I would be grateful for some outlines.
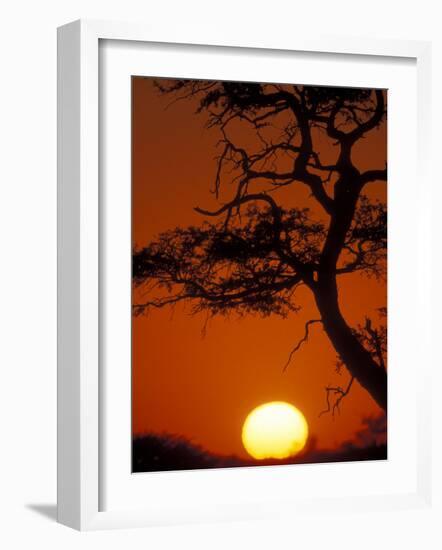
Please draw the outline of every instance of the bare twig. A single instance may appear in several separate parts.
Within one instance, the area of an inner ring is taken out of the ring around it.
[[[320,319],[314,319],[306,322],[305,327],[305,331],[304,335],[295,346],[291,351],[290,353],[287,361],[283,368],[283,372],[285,372],[291,361],[294,354],[299,350],[303,343],[307,342],[309,335],[309,329],[311,325],[316,323],[320,323],[323,321]]]
[[[326,392],[326,397],[327,409],[323,410],[319,415],[320,418],[324,414],[331,412],[333,417],[334,417],[336,409],[339,413],[340,411],[339,406],[344,397],[346,397],[350,391],[355,377],[352,376],[346,389],[339,386],[334,387],[332,386],[328,386],[325,388]],[[330,393],[338,396],[332,406],[330,399]]]

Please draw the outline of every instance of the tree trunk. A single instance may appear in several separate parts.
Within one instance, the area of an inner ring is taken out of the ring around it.
[[[343,317],[339,308],[336,276],[328,274],[319,277],[314,290],[316,303],[320,312],[324,329],[330,340],[349,372],[359,383],[362,387],[366,389],[379,406],[386,412],[387,408],[387,374],[384,368],[379,366],[353,333]]]

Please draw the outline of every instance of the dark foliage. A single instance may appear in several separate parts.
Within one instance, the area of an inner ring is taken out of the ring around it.
[[[191,443],[182,437],[168,435],[148,434],[134,438],[133,443],[132,468],[133,473],[163,471],[169,471],[250,466],[261,466],[352,461],[371,460],[382,460],[387,458],[387,450],[385,441],[376,442],[364,429],[356,438],[356,443],[345,442],[338,450],[323,450],[315,449],[313,445],[300,455],[287,459],[269,459],[263,460],[243,459],[233,456],[218,456],[206,451],[199,446]],[[374,423],[379,427],[379,420]],[[372,418],[369,422],[373,423]]]
[[[241,460],[234,457],[218,457],[203,450],[200,446],[193,444],[181,437],[168,435],[148,434],[133,439],[133,456],[132,461],[133,472],[159,471],[178,470],[199,469],[223,467],[230,467],[242,465]]]

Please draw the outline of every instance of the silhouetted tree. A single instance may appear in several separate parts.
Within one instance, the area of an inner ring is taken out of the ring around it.
[[[206,311],[208,315],[225,314],[230,312],[286,315],[299,308],[294,294],[301,285],[310,289],[320,315],[306,323],[304,338],[294,347],[290,356],[307,340],[311,323],[320,323],[351,378],[349,388],[328,388],[337,398],[337,407],[356,379],[382,409],[387,410],[387,375],[385,363],[386,327],[367,318],[365,326],[350,327],[341,312],[337,279],[345,274],[358,273],[378,277],[385,277],[387,216],[385,204],[369,199],[363,190],[370,182],[387,180],[387,166],[360,171],[352,158],[356,144],[386,121],[385,91],[377,90],[249,83],[174,80],[156,84],[162,93],[177,95],[176,99],[199,98],[199,113],[206,113],[208,126],[220,131],[220,153],[212,191],[221,205],[211,212],[198,206],[195,210],[213,222],[203,221],[199,227],[176,228],[161,234],[156,241],[133,252],[133,281],[135,286],[146,285],[146,290],[152,290],[151,299],[134,305],[134,314],[142,314],[149,308],[190,301],[194,312]],[[287,186],[305,186],[315,206],[306,209],[295,204],[286,206],[278,202],[278,191]],[[230,197],[220,202],[228,189]]]

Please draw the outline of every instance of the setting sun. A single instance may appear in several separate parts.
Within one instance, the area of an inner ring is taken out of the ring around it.
[[[295,455],[304,448],[308,435],[308,426],[304,415],[294,406],[285,402],[270,402],[255,408],[248,416],[243,426],[242,439],[245,449],[253,458],[258,459],[274,458],[279,459],[285,458]]]
[[[148,472],[344,462],[387,459],[387,237],[388,93],[387,89],[303,85],[302,81],[283,83],[215,80],[150,77],[142,73],[131,77],[131,214],[131,262],[132,472]],[[110,233],[120,240],[118,222]],[[112,193],[119,193],[119,181],[114,180]],[[116,102],[105,111],[110,113],[120,108]],[[112,180],[115,170],[105,171]]]

